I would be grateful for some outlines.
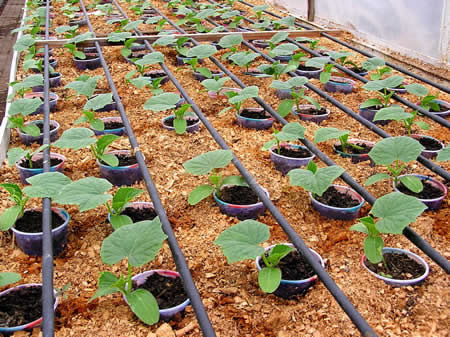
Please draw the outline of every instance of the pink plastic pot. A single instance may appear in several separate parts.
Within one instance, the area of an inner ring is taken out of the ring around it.
[[[419,141],[419,139],[426,138],[432,139],[440,143],[441,147],[439,150],[426,150],[426,149],[421,152],[421,155],[425,157],[425,158],[432,159],[436,157],[440,150],[444,149],[445,145],[437,139],[429,136],[418,134],[412,134],[411,137]]]
[[[35,142],[42,145],[43,143],[44,134],[42,132],[39,136],[35,137],[22,132],[18,129],[16,129],[20,137],[23,144],[28,145],[29,145]],[[58,138],[58,131],[60,127],[60,125],[57,121],[50,120],[49,123],[50,125],[56,127],[52,130],[51,130],[49,135],[50,137],[50,142],[55,142]],[[24,123],[24,125],[35,124],[43,124],[43,121],[39,120],[37,121],[32,121]]]
[[[301,112],[305,111],[311,108],[315,108],[315,106],[313,105],[299,105],[300,109],[300,111],[297,111],[297,107],[295,105],[292,109],[292,113],[297,116],[302,120],[306,121],[310,121],[319,124],[323,121],[329,118],[330,113],[330,109],[326,109],[326,113],[322,115],[315,115],[304,113]]]
[[[142,174],[139,167],[138,163],[132,165],[112,167],[101,163],[97,160],[100,170],[101,176],[106,179],[111,183],[116,186],[120,186],[125,185],[129,186],[134,184],[136,182],[142,180]],[[130,154],[130,151],[126,150],[109,151],[108,154]]]
[[[25,158],[18,161],[15,165],[19,172],[20,179],[22,183],[26,185],[28,184],[27,179],[35,175],[43,173],[43,168],[26,168],[19,165],[26,160]],[[56,153],[50,152],[50,158],[63,160],[59,164],[50,167],[50,172],[63,172],[64,165],[66,158],[62,155]],[[32,160],[42,159],[44,153],[39,153],[32,156]]]
[[[185,116],[184,120],[194,120],[198,121],[194,124],[189,126],[187,126],[186,131],[190,133],[193,133],[199,131],[200,126],[201,122],[199,119],[193,116]],[[175,117],[175,115],[171,115],[162,119],[162,127],[170,131],[175,131],[175,128],[166,124],[167,120],[176,118]]]
[[[332,76],[330,79],[324,86],[325,91],[333,93],[338,92],[340,92],[346,94],[350,94],[353,90],[353,88],[356,83],[356,82],[350,79],[342,77]]]
[[[281,172],[283,175],[287,174],[290,170],[308,165],[309,161],[310,161],[316,156],[311,153],[311,156],[306,158],[296,158],[288,157],[281,155],[277,153],[277,147],[275,144],[270,150],[270,158],[274,164],[276,169]],[[301,148],[306,149],[306,147],[298,145],[292,144],[281,144],[280,146],[283,148]]]
[[[263,119],[259,119],[243,117],[240,113],[236,113],[236,115],[237,121],[239,125],[246,128],[259,130],[271,128],[274,122],[274,118],[266,113],[267,117],[267,118]],[[246,110],[259,111],[264,111],[264,109],[262,108],[246,108]]]

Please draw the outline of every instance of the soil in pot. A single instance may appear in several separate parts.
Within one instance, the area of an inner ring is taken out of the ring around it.
[[[38,233],[42,232],[42,212],[34,210],[27,210],[21,218],[17,219],[16,224],[15,222],[14,228],[19,231],[29,233]],[[51,214],[52,218],[52,230],[64,224],[65,220],[52,210]]]
[[[177,306],[187,300],[187,296],[185,294],[183,285],[182,281],[180,277],[172,278],[167,277],[159,275],[158,273],[154,273],[146,278],[145,282],[137,287],[133,281],[133,289],[145,289],[149,291],[155,298],[158,303],[159,309],[165,309]]]
[[[122,122],[112,121],[106,121],[108,122],[104,122],[104,128],[107,130],[111,130],[118,129],[124,127],[124,126]]]
[[[362,148],[361,150],[357,149],[353,148],[355,147],[347,146],[346,149],[346,153],[353,154],[365,154],[369,153],[372,148],[372,147],[364,143],[355,143],[352,145],[356,145]],[[335,145],[334,147],[336,151],[344,152],[341,145]]]
[[[302,280],[307,279],[315,275],[314,271],[310,265],[302,255],[296,250],[292,251],[282,259],[280,261],[278,266],[281,270],[283,280]],[[265,262],[261,259],[260,263],[261,267],[265,267]],[[265,252],[266,258],[269,254],[269,252]]]
[[[254,119],[265,119],[270,118],[265,112],[264,110],[256,110],[250,109],[252,110],[247,109],[243,109],[240,113],[241,118],[242,117]]]
[[[421,145],[425,147],[425,150],[430,151],[437,151],[442,149],[442,146],[440,142],[434,139],[426,137],[422,137],[417,139],[420,143]]]
[[[241,205],[250,205],[258,203],[259,199],[257,195],[250,187],[246,186],[240,186],[234,185],[232,186],[224,186],[221,190],[221,194],[220,199],[225,202],[230,204]]]
[[[300,64],[297,69],[303,71],[316,71],[320,70],[319,68],[311,67],[303,65]]]
[[[121,215],[125,215],[130,217],[133,221],[133,223],[146,220],[153,220],[157,215],[154,209],[152,208],[142,208],[126,207],[121,213]]]
[[[30,287],[24,287],[8,293],[0,297],[0,326],[7,327],[13,327],[27,324],[37,320],[42,317],[42,286],[32,286]]]
[[[372,264],[368,259],[364,262],[368,269],[377,274],[386,277],[386,275],[390,275],[393,279],[400,280],[405,280],[418,278],[424,274],[425,270],[424,266],[409,257],[405,254],[391,253],[383,253],[385,263],[381,262],[376,264]]]
[[[365,68],[359,67],[350,67],[352,68],[347,68],[351,71],[358,74],[363,74],[367,73],[367,70],[363,69]]]
[[[404,186],[401,182],[397,185],[397,189],[402,193],[412,196],[416,197],[423,200],[435,199],[441,197],[444,193],[442,190],[434,186],[430,183],[422,180],[423,188],[422,192],[417,193],[413,192]]]
[[[85,53],[86,58],[85,59],[81,59],[77,58],[75,59],[78,60],[83,61],[96,59],[99,58],[99,55],[95,53]]]
[[[301,114],[316,115],[324,115],[328,113],[328,111],[324,108],[320,108],[320,110],[319,110],[315,108],[303,108],[305,109],[300,109],[300,111],[297,110],[297,112]]]
[[[165,118],[164,122],[167,126],[174,127],[174,121],[175,117],[170,117],[166,119]],[[187,126],[191,126],[197,124],[199,120],[198,119],[190,118],[186,118]]]
[[[314,199],[320,202],[329,206],[341,208],[349,208],[360,205],[359,201],[354,199],[349,193],[344,193],[337,190],[334,186],[330,186],[321,196],[314,195]]]
[[[299,147],[300,148],[281,147],[280,149],[280,153],[278,153],[278,148],[274,149],[274,152],[279,155],[292,158],[307,158],[312,156],[311,152],[309,150]]]
[[[42,169],[43,167],[43,158],[38,158],[40,159],[32,159],[32,167],[29,166],[29,161],[27,160],[22,160],[19,164],[20,167],[32,169]],[[56,166],[63,162],[63,160],[59,158],[50,158],[50,167]]]
[[[136,157],[135,156],[131,156],[127,154],[116,154],[117,159],[118,157],[119,162],[118,166],[128,166],[133,165],[137,163]],[[101,164],[108,166],[109,166],[108,164],[102,161],[101,160]]]

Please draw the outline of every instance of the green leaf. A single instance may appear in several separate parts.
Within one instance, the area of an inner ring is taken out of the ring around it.
[[[218,44],[223,48],[230,48],[241,44],[243,40],[243,35],[241,34],[229,34],[231,35],[226,35],[224,36],[220,39]]]
[[[111,214],[110,217],[110,222],[115,231],[116,230],[121,227],[127,225],[131,224],[133,223],[132,219],[128,216],[124,215]]]
[[[369,232],[367,228],[363,223],[359,222],[349,228],[351,229],[349,230],[361,232],[367,234],[369,234]]]
[[[279,286],[281,281],[281,271],[279,268],[271,267],[265,267],[259,271],[258,277],[258,281],[259,285],[264,292],[267,293],[271,293],[275,291]]]
[[[212,194],[214,190],[214,186],[210,185],[201,185],[197,187],[189,194],[188,201],[189,205],[195,205]]]
[[[38,126],[34,123],[32,123],[23,126],[19,129],[23,132],[34,137],[38,137],[41,133],[41,132]]]
[[[364,243],[364,251],[366,256],[369,260],[370,262],[375,263],[381,262],[383,260],[382,251],[384,244],[382,238],[378,236],[375,237],[369,236],[365,238]]]
[[[100,119],[94,119],[90,121],[90,124],[93,129],[99,131],[103,131],[104,129],[104,122]]]
[[[423,189],[423,185],[421,181],[418,177],[414,176],[404,176],[400,178],[401,183],[414,193],[420,193]]]
[[[212,73],[209,69],[204,67],[199,67],[201,68],[197,68],[197,72],[198,72],[204,76],[209,79],[210,78],[212,78]]]
[[[12,227],[21,213],[23,209],[21,205],[15,205],[5,210],[0,216],[0,231],[5,231]]]
[[[139,195],[143,193],[143,191],[139,189],[131,187],[122,187],[117,190],[112,200],[112,208],[118,213],[120,213],[127,203],[128,203],[132,200]]]
[[[282,117],[286,117],[292,110],[293,107],[295,103],[293,100],[287,99],[285,100],[283,100],[278,107],[277,111]]]
[[[248,186],[248,185],[245,179],[241,176],[227,176],[229,177],[225,177],[222,182],[223,185],[231,185],[244,186]]]
[[[376,98],[372,98],[367,100],[360,105],[361,110],[362,109],[364,108],[375,107],[379,105],[383,105],[382,101],[380,99]]]
[[[230,78],[228,77],[221,77],[223,78],[215,79],[207,79],[202,81],[201,83],[207,90],[212,91],[218,93],[223,87],[224,83],[230,80]]]
[[[161,37],[156,40],[153,44],[153,46],[161,45],[162,46],[166,46],[170,44],[174,44],[176,42],[176,38],[171,36],[164,36],[166,37]]]
[[[283,41],[288,37],[289,33],[285,32],[279,32],[275,34],[274,34],[270,40],[273,44],[277,44]]]
[[[392,76],[383,80],[379,80],[371,81],[367,82],[363,87],[365,90],[372,91],[378,91],[382,89],[394,88],[398,86],[403,83],[404,79],[402,76]]]
[[[380,173],[373,175],[366,180],[364,184],[366,186],[368,186],[383,180],[387,179],[391,179],[391,177],[389,174],[385,173]]]
[[[7,154],[8,164],[9,166],[13,166],[22,158],[28,153],[30,152],[17,147],[18,148],[13,148],[8,151]]]
[[[174,119],[173,123],[174,127],[175,130],[177,134],[183,134],[186,130],[187,126],[187,122],[184,118],[182,119]]]
[[[377,69],[378,67],[382,67],[385,65],[385,61],[383,59],[376,57],[372,57],[374,58],[370,58],[363,62],[362,65],[365,70],[370,71]]]
[[[405,87],[408,93],[413,94],[419,97],[423,97],[427,96],[429,91],[426,87],[422,85],[417,83],[413,83],[413,84],[406,85]]]
[[[108,93],[106,94],[100,94],[92,98],[87,101],[83,108],[83,110],[93,110],[95,111],[100,109],[113,102],[112,93]]]
[[[88,77],[80,77],[76,80],[66,85],[65,88],[68,88],[73,90],[77,92],[78,95],[83,95],[87,97],[91,97],[94,93],[95,89],[96,88],[98,79],[102,77],[100,76],[96,76],[92,77],[86,76]]]
[[[159,111],[163,111],[175,108],[176,104],[180,99],[180,95],[173,93],[163,93],[163,94],[156,96],[154,96],[147,100],[144,105],[144,109],[146,110]]]
[[[197,175],[203,175],[208,173],[214,169],[218,168],[222,168],[226,166],[232,161],[233,155],[231,150],[217,150],[204,153],[184,163],[183,166],[185,170],[192,174]]]
[[[430,125],[425,122],[419,121],[415,122],[415,124],[420,128],[424,130],[429,130],[430,126]]]
[[[136,78],[134,79],[130,79],[130,82],[135,86],[140,89],[147,85],[150,85],[152,81],[150,78],[141,76],[141,77]]]
[[[314,173],[309,170],[301,169],[297,169],[291,170],[288,174],[290,180],[290,184],[296,186],[300,186],[314,194],[321,196],[328,188],[334,180],[340,176],[345,170],[338,166],[334,165],[334,166],[325,167],[319,169]]]
[[[321,128],[316,131],[314,137],[314,143],[318,143],[327,141],[331,139],[339,139],[340,137],[348,135],[351,132],[346,130],[341,130],[334,128],[329,128],[325,127],[327,128]]]
[[[159,320],[159,309],[158,304],[154,296],[148,291],[144,289],[138,289],[128,294],[127,294],[126,298],[129,305],[134,314],[142,321],[147,324],[151,325],[157,323]]]
[[[304,138],[304,133],[306,129],[300,124],[297,122],[291,122],[282,127],[282,131],[276,134],[275,137],[279,139],[281,141],[293,141]]]
[[[8,115],[13,116],[18,114],[22,114],[23,116],[28,115],[35,112],[43,103],[41,99],[39,98],[30,98],[32,99],[25,98],[21,98],[13,101],[8,111]]]
[[[79,206],[79,211],[82,212],[91,209],[93,209],[113,198],[110,194],[105,194],[113,185],[104,179],[93,177],[87,177],[66,185],[62,188],[59,194],[54,198],[54,202],[62,204],[75,204]]]
[[[135,63],[141,66],[148,65],[150,65],[160,63],[164,63],[164,54],[163,54],[160,52],[151,52],[153,53],[146,54],[144,57],[137,61]]]
[[[103,162],[112,167],[116,167],[119,165],[119,161],[117,157],[113,154],[102,154],[99,159]]]
[[[270,250],[269,255],[267,258],[268,262],[273,266],[277,266],[282,258],[289,254],[290,252],[294,250],[292,247],[286,245],[280,244],[278,244]]]
[[[16,51],[21,52],[29,49],[35,43],[35,39],[30,35],[24,35],[19,39],[18,39],[14,45],[13,49]]]
[[[74,37],[68,41],[68,44],[75,44],[75,45],[82,42],[87,40],[93,37],[93,33],[89,32],[88,32],[81,34]]]
[[[269,51],[269,54],[271,57],[288,55],[292,55],[293,52],[299,49],[299,47],[291,43],[284,43],[286,44],[282,44]]]
[[[261,55],[256,53],[246,52],[238,52],[229,57],[229,60],[233,61],[236,64],[241,67],[243,67],[252,62]]]
[[[139,267],[153,260],[161,248],[163,242],[167,237],[161,229],[161,223],[158,216],[151,221],[142,221],[137,223],[124,226],[115,231],[104,240],[101,247],[101,256],[103,263],[111,265],[117,263],[126,258],[132,266]]]
[[[124,41],[132,36],[133,35],[129,32],[112,32],[107,36],[107,40],[110,42],[119,42]]]
[[[437,162],[445,161],[449,161],[450,159],[450,148],[448,145],[447,147],[438,152],[438,155],[436,159]]]
[[[4,287],[4,286],[18,282],[21,278],[21,277],[19,274],[11,272],[4,272],[0,273],[0,287]]]
[[[220,234],[220,236],[213,243],[220,246],[224,254],[227,258],[228,263],[231,263],[248,259],[254,259],[264,253],[264,249],[258,245],[266,240],[270,237],[269,229],[266,225],[254,220],[245,220],[237,224],[228,228]]]
[[[114,286],[119,280],[115,275],[110,272],[104,271],[106,272],[102,272],[99,278],[98,285],[98,289],[94,295],[89,299],[88,303],[99,297],[104,296],[120,291],[120,289]]]
[[[240,91],[238,94],[228,99],[231,104],[234,104],[245,101],[246,99],[258,97],[259,89],[257,86],[248,86]]]
[[[62,189],[66,186],[71,183],[70,178],[59,172],[46,172],[27,178],[26,181],[32,186],[27,186],[23,189],[24,193],[30,197],[41,198],[54,198],[58,196]]]
[[[400,160],[405,163],[415,160],[420,154],[424,148],[418,141],[410,137],[404,136],[394,137],[384,139],[376,143],[368,155],[376,164],[381,165],[390,166],[395,160]]]
[[[388,106],[390,107],[383,108],[377,111],[377,112],[374,117],[373,121],[386,120],[391,120],[402,121],[410,118],[413,116],[411,113],[405,112],[403,108],[399,106]]]
[[[217,51],[216,47],[212,45],[206,44],[204,45],[199,45],[192,48],[187,51],[186,56],[189,57],[195,57],[201,59],[207,58],[214,55]]]
[[[53,145],[53,146],[61,148],[69,148],[77,150],[78,149],[84,148],[96,142],[96,138],[91,138],[94,134],[94,132],[87,128],[72,128],[65,131],[62,135]]]
[[[397,192],[393,192],[377,199],[372,208],[371,212],[375,217],[380,218],[376,224],[377,231],[384,233],[401,234],[406,226],[410,223],[415,221],[418,216],[427,208],[421,201],[414,197]]]

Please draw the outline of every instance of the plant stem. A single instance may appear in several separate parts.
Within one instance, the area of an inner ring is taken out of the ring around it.
[[[128,269],[127,282],[128,286],[127,288],[127,292],[131,292],[132,287],[131,276],[131,266],[128,260],[127,264],[128,262]]]

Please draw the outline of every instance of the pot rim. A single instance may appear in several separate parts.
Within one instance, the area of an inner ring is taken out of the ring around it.
[[[103,122],[112,121],[117,121],[122,123],[123,124],[122,118],[118,116],[112,116],[108,117],[104,117],[100,118]],[[121,130],[125,128],[124,124],[123,126],[118,128],[112,129],[105,129],[102,131],[95,130],[95,131],[100,132],[112,132]]]
[[[337,142],[333,144],[333,148],[335,152],[341,155],[345,155],[351,157],[356,157],[356,158],[368,156],[368,153],[358,154],[349,153],[345,153],[339,150],[336,150],[336,146],[338,146],[342,144],[339,142]],[[355,143],[363,143],[367,145],[372,147],[375,146],[375,142],[370,141],[361,139],[352,138],[347,140],[347,142],[354,144]]]
[[[327,108],[325,108],[326,112],[326,114],[318,115],[314,115],[303,113],[297,111],[297,107],[294,105],[291,110],[294,115],[304,115],[318,117],[325,117],[330,115],[331,111]],[[314,105],[310,104],[302,104],[298,106],[301,108],[316,108]]]
[[[300,148],[308,150],[312,155],[313,156],[301,158],[297,158],[289,157],[278,154],[275,150],[277,147],[277,145],[272,146],[269,150],[271,153],[278,157],[287,159],[292,160],[305,160],[309,159],[312,160],[315,156],[307,147],[295,144],[283,143],[282,144],[281,142],[280,147],[295,148]]]
[[[67,226],[70,220],[70,216],[66,210],[62,208],[52,207],[51,210],[56,213],[62,218],[65,220],[64,223],[57,227],[53,229],[52,230],[52,234],[60,229],[65,226]],[[13,226],[11,229],[14,233],[17,233],[21,235],[28,236],[32,236],[43,235],[43,232],[37,232],[31,233],[25,232],[18,230]],[[24,211],[35,210],[40,210],[42,213],[42,207],[38,207],[34,208],[29,208],[24,210]]]
[[[174,127],[170,126],[165,123],[166,121],[167,120],[171,118],[175,118],[175,116],[173,113],[172,115],[162,118],[161,122],[165,128],[171,131],[175,129]],[[201,123],[201,121],[198,117],[194,116],[184,116],[184,119],[187,120],[191,119],[193,120],[197,120],[197,122],[195,124],[187,126],[186,131],[188,128],[192,128],[195,127]]]
[[[332,84],[337,85],[349,85],[353,86],[357,83],[356,82],[350,79],[345,77],[335,76],[331,76],[329,82],[332,82]],[[347,83],[342,83],[342,81],[345,82]],[[339,82],[334,82],[337,81]],[[339,80],[341,81],[338,81]]]
[[[329,186],[332,187],[337,187],[340,189],[345,189],[351,192],[353,196],[355,196],[357,199],[362,200],[358,205],[351,207],[344,208],[338,207],[330,206],[319,201],[314,198],[313,197],[311,192],[308,192],[311,199],[312,199],[319,204],[330,209],[337,210],[345,210],[351,212],[355,212],[361,208],[364,205],[365,201],[363,197],[361,195],[351,188],[346,186],[335,184],[333,184]]]
[[[430,181],[434,183],[439,186],[440,190],[444,192],[445,193],[441,196],[433,199],[421,199],[416,197],[418,200],[423,201],[430,202],[437,201],[446,197],[448,192],[448,190],[446,186],[436,179],[432,178],[431,177],[419,174],[404,174],[406,175],[401,175],[397,178],[400,178],[406,176],[415,176],[422,180],[426,181]],[[393,186],[396,191],[398,191],[397,186],[396,188],[395,182],[392,182]]]
[[[19,163],[22,162],[25,157],[20,158],[15,164],[18,170],[21,170],[30,172],[34,172],[43,171],[43,168],[28,168],[20,166]],[[62,162],[58,164],[49,167],[51,168],[55,168],[59,166],[60,165],[65,163],[66,158],[64,155],[54,152],[50,152],[50,159],[54,158],[62,160]],[[44,156],[42,152],[36,154],[32,156],[32,159],[41,159],[39,158]]]
[[[421,138],[425,138],[432,139],[436,141],[441,145],[441,149],[437,150],[425,150],[427,149],[422,150],[422,152],[429,153],[437,153],[445,148],[445,146],[440,140],[435,138],[431,136],[420,134],[412,134],[411,137],[417,140]]]
[[[24,99],[26,95],[27,96],[33,98],[42,98],[42,100],[44,96],[44,92],[42,91],[38,91],[36,92],[29,92],[24,95]],[[55,93],[51,92],[48,93],[49,97],[49,101],[54,101],[58,100],[59,96]],[[37,97],[34,97],[35,96]]]
[[[55,126],[55,129],[51,130],[50,129],[50,133],[59,131],[60,125],[56,120],[51,120],[50,119],[49,124]],[[37,120],[33,121],[29,121],[24,123],[24,125],[35,124],[42,124],[45,122],[42,120]],[[16,128],[17,132],[22,135],[24,135],[35,138],[39,138],[44,133],[40,133],[40,136],[35,137],[28,134],[22,132],[20,129]]]
[[[250,121],[263,122],[274,120],[273,116],[268,118],[262,119],[249,118],[247,117],[241,116],[242,111],[245,110],[264,111],[266,111],[262,108],[251,107],[249,108],[242,108],[239,112],[236,112],[236,117],[239,118]]]
[[[107,169],[116,170],[131,168],[138,167],[139,163],[138,162],[134,164],[125,166],[117,166],[115,167],[103,164],[97,159],[96,159],[99,166],[107,168]],[[132,151],[128,150],[112,150],[114,151],[109,151],[105,154],[126,154],[130,155]]]

